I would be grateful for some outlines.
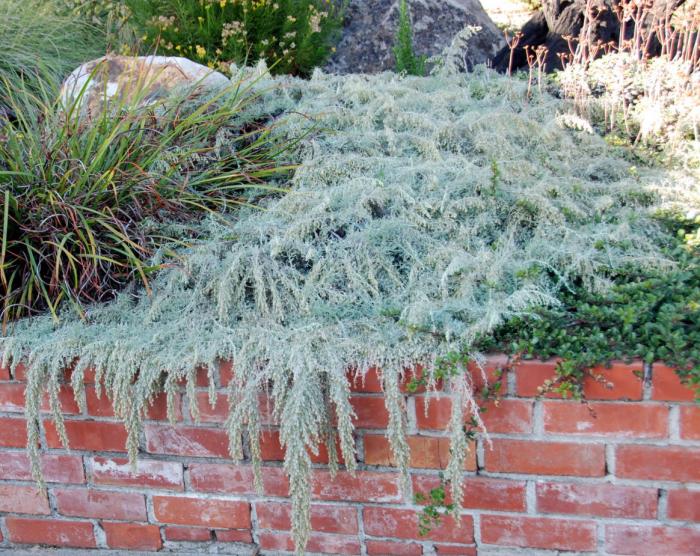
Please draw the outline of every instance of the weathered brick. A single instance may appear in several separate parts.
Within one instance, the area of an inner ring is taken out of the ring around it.
[[[144,550],[157,551],[162,548],[162,544],[159,527],[155,525],[140,523],[124,523],[102,522],[102,528],[105,530],[107,546],[114,549]]]
[[[127,435],[123,424],[115,422],[103,422],[79,420],[65,420],[65,427],[69,442],[69,446],[71,450],[104,451],[125,452]],[[50,448],[63,448],[62,444],[55,425],[52,421],[46,420],[44,424],[47,443]]]
[[[596,444],[589,444],[522,440],[494,439],[492,449],[485,447],[485,467],[488,472],[500,472],[551,475],[595,476],[605,476],[605,453],[604,446]]]
[[[596,549],[596,527],[595,522],[589,521],[558,519],[539,517],[488,515],[481,515],[481,537],[484,544],[514,547],[578,551],[592,551]]]
[[[694,401],[694,396],[693,389],[682,383],[675,369],[664,364],[656,363],[652,367],[652,399],[663,401]]]
[[[365,506],[363,510],[363,518],[366,534],[373,536],[423,540],[427,539],[432,540],[468,544],[473,543],[474,537],[473,520],[471,516],[464,515],[460,517],[460,523],[456,523],[452,516],[445,517],[440,525],[433,528],[426,536],[421,536],[418,525],[419,521],[419,512],[409,509],[399,509],[375,506]]]
[[[582,435],[613,436],[617,438],[664,438],[668,436],[668,407],[654,403],[638,403],[590,402],[586,404],[568,401],[544,401],[544,432]]]
[[[400,502],[402,498],[399,485],[400,481],[398,473],[378,473],[367,471],[357,471],[354,476],[347,472],[338,472],[334,479],[327,470],[313,470],[312,489],[314,498],[325,500],[364,502]]]
[[[147,459],[139,459],[135,470],[127,458],[92,457],[88,462],[92,482],[96,484],[175,490],[183,491],[183,463],[171,461],[159,461]]]
[[[221,530],[215,530],[215,537],[218,542],[252,543],[253,541],[250,530],[244,530],[225,529]]]
[[[0,411],[23,413],[25,410],[25,395],[26,383],[0,383]],[[65,414],[78,414],[80,411],[71,388],[66,386],[60,386],[58,394],[58,400],[61,408],[61,412]],[[42,400],[41,409],[44,413],[50,411],[50,406],[48,394],[44,394]]]
[[[349,554],[353,555],[360,554],[360,544],[358,539],[354,536],[337,535],[333,534],[313,533],[310,536],[305,552],[329,554]],[[275,551],[271,553],[275,553],[281,551],[294,552],[294,544],[291,534],[286,532],[266,531],[261,531],[258,536],[260,548],[266,551]]]
[[[389,419],[388,412],[386,408],[384,398],[380,397],[360,396],[350,396],[350,403],[355,413],[353,421],[355,427],[362,429],[364,428],[371,429],[386,429],[388,425]]]
[[[85,389],[86,403],[88,414],[97,417],[114,417],[114,411],[112,402],[103,390],[98,398],[96,387],[88,386]],[[167,395],[164,393],[159,393],[148,407],[146,415],[146,419],[153,420],[167,420]],[[175,393],[174,403],[175,415],[176,420],[182,420],[181,401],[181,397],[180,393]]]
[[[251,466],[246,466],[230,464],[222,464],[192,463],[189,467],[191,489],[201,492],[217,492],[231,494],[256,494],[253,485],[253,471]],[[289,481],[281,467],[264,467],[262,471],[263,488],[265,495],[283,497],[289,496]]]
[[[550,483],[537,483],[536,488],[537,512],[545,513],[569,514],[613,518],[629,518],[654,519],[657,514],[658,493],[657,489],[627,486],[618,486],[606,483],[600,484],[572,484],[554,482]]]
[[[43,477],[46,482],[67,483],[85,483],[82,460],[80,456],[58,455],[41,455],[41,464]],[[0,477],[5,480],[12,480],[29,481],[33,480],[31,472],[29,457],[25,451],[19,452],[6,451],[0,453]]]
[[[48,501],[46,493],[41,491],[37,486],[25,486],[0,483],[0,512],[8,512],[22,514],[27,514],[46,515],[50,513]]]
[[[19,363],[12,374],[12,379],[19,381],[26,381],[27,372],[27,368],[25,364]]]
[[[96,542],[92,523],[87,521],[77,521],[46,519],[35,519],[12,517],[7,517],[5,523],[9,540],[14,543],[76,548],[96,548]]]
[[[234,377],[234,363],[231,361],[220,361],[218,365],[220,384],[223,387],[227,387]]]
[[[450,440],[446,437],[410,436],[407,439],[410,451],[410,467],[416,468],[439,469],[445,469],[449,461],[450,455]],[[388,439],[383,435],[365,434],[364,439],[364,445],[365,463],[369,465],[397,466]],[[464,462],[464,470],[476,471],[476,453],[475,444],[472,442]]]
[[[6,366],[0,365],[0,381],[5,381],[10,380],[10,373],[9,366]]]
[[[485,412],[481,415],[487,430],[494,433],[526,433],[532,431],[532,420],[533,402],[529,400],[505,399],[497,401],[491,401],[484,404]],[[416,398],[416,416],[418,428],[430,430],[445,430],[450,422],[452,407],[452,400],[447,396],[437,397],[420,396]],[[470,419],[470,414],[465,414],[465,422]]]
[[[434,546],[436,554],[441,555],[468,556],[477,556],[477,548],[474,546],[471,547],[465,546],[448,545],[436,544]]]
[[[684,406],[680,407],[680,436],[682,439],[693,440],[700,440],[700,406],[695,405],[691,406]]]
[[[145,426],[145,431],[148,453],[198,457],[219,457],[224,458],[229,457],[229,440],[226,431],[222,429],[193,427],[149,424]]]
[[[260,435],[260,446],[261,458],[265,461],[284,461],[285,451],[281,444],[280,435],[280,430],[263,430]],[[329,464],[329,453],[326,444],[319,444],[317,453],[315,453],[309,448],[308,450],[312,463],[321,464]],[[340,447],[339,439],[336,438],[336,453],[340,464],[344,463],[344,459]]]
[[[487,384],[492,386],[499,380],[503,383],[499,392],[501,395],[506,394],[506,386],[502,372],[510,368],[510,361],[508,355],[496,353],[486,355],[485,359],[480,364],[473,360],[468,363],[467,368],[472,380],[473,387],[475,391],[481,391]]]
[[[210,528],[188,527],[166,526],[168,527],[164,527],[164,535],[166,540],[171,541],[178,541],[201,542],[213,540],[214,536],[214,532]]]
[[[247,502],[205,498],[191,498],[175,496],[153,496],[153,506],[155,517],[159,522],[178,525],[188,525],[227,529],[239,529],[250,528],[251,524],[250,517],[250,507]]]
[[[348,534],[358,534],[358,514],[355,508],[344,506],[321,505],[313,504],[311,508],[311,526],[313,531],[329,533]],[[255,503],[260,528],[266,529],[291,530],[291,505],[287,503],[267,501]]]
[[[10,418],[0,417],[0,447],[26,447],[27,443],[27,424],[25,419],[17,418]]]
[[[144,494],[115,491],[106,491],[91,489],[54,489],[53,493],[56,500],[58,512],[62,515],[67,516],[122,520],[143,521],[147,520]]]
[[[616,459],[615,474],[619,477],[660,481],[695,482],[700,481],[700,448],[668,446],[622,445],[616,448]]]
[[[668,491],[667,505],[667,515],[669,519],[700,522],[700,490],[677,489]]]
[[[408,542],[382,541],[368,540],[366,542],[367,554],[371,556],[386,556],[390,555],[395,556],[419,556],[423,554],[422,546],[416,543]]]
[[[376,367],[372,367],[363,375],[359,374],[355,371],[351,369],[347,373],[348,380],[350,384],[351,391],[361,393],[382,393],[383,391],[381,380],[380,381],[378,370]]]
[[[690,555],[697,554],[697,550],[700,545],[700,530],[688,528],[657,526],[610,524],[605,526],[605,544],[607,553],[613,554],[646,556],[651,555]]]
[[[467,477],[463,479],[464,494],[463,507],[467,509],[482,509],[487,510],[521,512],[526,510],[526,485],[525,481],[495,479],[476,477]],[[419,493],[427,496],[431,490],[440,487],[440,477],[433,475],[419,475],[412,476],[414,494]],[[447,495],[446,503],[451,504],[452,500],[447,488]]]

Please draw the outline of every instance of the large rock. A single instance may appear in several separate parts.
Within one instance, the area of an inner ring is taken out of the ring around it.
[[[393,69],[395,64],[393,49],[399,11],[399,0],[351,0],[348,9],[343,36],[326,70],[339,73],[372,73]],[[453,37],[467,25],[479,26],[483,29],[469,42],[468,65],[483,63],[491,59],[504,43],[502,34],[488,16],[478,0],[408,0],[412,16],[416,53],[429,56],[438,54],[451,43]]]
[[[543,46],[548,49],[545,61],[547,72],[562,68],[560,54],[570,54],[569,43],[565,37],[578,37],[582,28],[587,7],[589,0],[542,0],[542,9],[533,16],[522,28],[522,37],[513,53],[511,70],[523,69],[527,67],[526,47],[535,48]],[[621,0],[592,0],[591,4],[597,15],[591,26],[590,33],[593,42],[600,41],[604,43],[618,41],[621,29],[619,19],[615,12],[620,7]],[[661,17],[674,12],[686,0],[654,0],[652,12]],[[493,58],[493,67],[499,71],[506,72],[511,64],[510,48],[505,47]],[[658,53],[659,42],[651,41],[647,46],[647,54],[654,55]],[[630,21],[626,26],[626,37],[631,37],[634,31],[634,23]],[[651,15],[642,23],[647,26],[653,24]]]
[[[81,115],[96,115],[104,108],[104,100],[130,103],[150,104],[182,90],[193,89],[201,92],[218,90],[231,84],[230,80],[220,73],[185,58],[154,56],[135,57],[121,56],[107,56],[87,63],[74,70],[64,82],[61,91],[61,98],[65,107],[72,105],[79,97],[79,107]]]

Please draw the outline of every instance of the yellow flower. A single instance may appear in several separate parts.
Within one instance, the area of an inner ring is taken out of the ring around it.
[[[222,9],[226,6],[227,2],[227,0],[220,0],[219,4]]]
[[[196,45],[195,50],[196,48],[196,53],[198,57],[203,58],[206,56],[206,49],[200,45]]]

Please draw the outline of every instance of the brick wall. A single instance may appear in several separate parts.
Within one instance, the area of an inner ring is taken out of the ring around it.
[[[341,471],[333,481],[324,466],[327,453],[315,455],[311,536],[308,553],[409,555],[432,554],[466,555],[497,548],[510,555],[524,548],[611,554],[700,554],[700,408],[672,370],[662,365],[619,364],[601,373],[615,385],[611,388],[593,380],[585,386],[590,405],[548,397],[536,399],[537,387],[553,374],[554,362],[523,362],[507,374],[504,397],[498,404],[491,402],[484,416],[493,444],[480,437],[464,462],[466,491],[465,508],[459,528],[450,517],[424,537],[418,533],[419,506],[402,492],[384,432],[388,420],[376,375],[370,374],[364,384],[355,384],[352,402],[358,417],[356,440],[361,463],[355,477]],[[208,405],[204,379],[197,394],[202,422],[194,424],[188,414],[184,392],[179,399],[178,426],[166,424],[164,399],[156,400],[145,426],[138,469],[133,471],[124,457],[125,432],[105,399],[99,399],[88,377],[85,392],[87,413],[81,415],[69,389],[61,396],[72,451],[62,449],[53,424],[43,423],[43,468],[49,491],[42,494],[31,480],[24,448],[26,437],[23,415],[24,371],[20,368],[14,377],[0,368],[0,548],[38,545],[205,552],[216,542],[218,551],[276,553],[292,550],[288,484],[279,464],[283,456],[273,422],[263,437],[264,497],[253,493],[251,465],[231,463],[227,458],[228,439],[221,426],[226,414],[225,394],[214,409]],[[449,457],[449,442],[444,433],[452,401],[445,393],[426,407],[427,394],[405,395],[409,417],[413,493],[426,492],[439,484],[439,473]],[[225,365],[215,379],[223,389],[231,374]],[[489,368],[503,362],[503,357],[493,357]]]

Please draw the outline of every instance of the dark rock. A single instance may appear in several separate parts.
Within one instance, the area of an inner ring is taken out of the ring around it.
[[[547,72],[562,68],[560,54],[570,54],[569,44],[565,37],[578,37],[583,26],[587,0],[542,0],[542,7],[522,29],[522,37],[513,53],[512,70],[527,68],[525,47],[537,48],[544,45],[548,50],[545,62]],[[591,33],[593,42],[600,41],[604,43],[619,40],[620,24],[615,8],[620,4],[619,0],[593,0],[597,16],[592,26]],[[510,49],[506,46],[497,53],[493,60],[493,68],[505,73],[509,69]],[[685,0],[656,0],[654,8],[662,13],[667,11],[671,12],[683,4]],[[626,35],[631,36],[635,27],[630,23],[626,26]],[[649,45],[649,54],[654,54],[658,46],[652,41]]]
[[[489,61],[504,43],[502,34],[488,16],[478,0],[408,0],[412,16],[415,50],[418,55],[432,56],[438,54],[449,45],[456,34],[468,25],[480,26],[482,30],[469,42],[468,64],[473,65]],[[339,73],[371,73],[394,69],[395,63],[393,49],[399,9],[399,0],[351,0],[347,11],[344,31],[336,52],[327,66],[328,71]]]

